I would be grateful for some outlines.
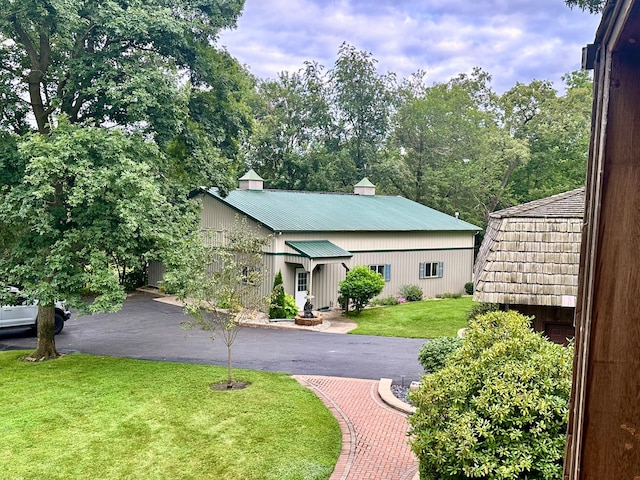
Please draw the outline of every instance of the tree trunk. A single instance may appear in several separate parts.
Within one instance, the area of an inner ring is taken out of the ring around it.
[[[55,345],[55,335],[54,331],[55,325],[55,310],[54,305],[38,305],[38,311],[37,334],[38,339],[37,348],[28,358],[31,360],[39,361],[52,359],[60,357]]]
[[[228,344],[227,347],[228,377],[228,388],[232,388],[233,384],[232,369],[232,349],[231,344]]]

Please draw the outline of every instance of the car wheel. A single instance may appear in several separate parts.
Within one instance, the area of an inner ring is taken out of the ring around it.
[[[54,334],[56,335],[60,333],[63,329],[64,325],[64,320],[62,316],[56,312],[55,316],[54,325]]]

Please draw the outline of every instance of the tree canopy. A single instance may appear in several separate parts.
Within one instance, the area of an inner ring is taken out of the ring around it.
[[[602,11],[607,1],[608,0],[565,0],[565,4],[569,6],[570,8],[577,7],[583,10],[587,10],[591,13],[597,13]]]
[[[150,257],[172,259],[197,229],[196,217],[187,202],[187,192],[198,185],[219,185],[224,192],[235,180],[239,146],[251,128],[252,120],[246,99],[253,87],[253,78],[227,52],[214,47],[219,30],[233,27],[243,7],[243,0],[204,0],[196,2],[173,0],[91,2],[52,0],[0,1],[0,250],[0,283],[20,285],[30,297],[40,299],[38,358],[56,356],[53,333],[49,327],[56,298],[78,303],[81,293],[90,295],[89,311],[110,310],[122,304],[126,271],[142,267]]]

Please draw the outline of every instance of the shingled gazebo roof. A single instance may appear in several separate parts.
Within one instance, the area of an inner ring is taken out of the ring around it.
[[[491,213],[486,233],[477,258],[474,271],[475,284],[474,301],[516,305],[570,306],[577,293],[579,256],[584,209],[584,187],[567,192]]]

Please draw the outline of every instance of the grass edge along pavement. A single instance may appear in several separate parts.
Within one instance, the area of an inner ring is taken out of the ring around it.
[[[287,375],[235,369],[237,379],[252,382],[248,388],[231,391],[212,391],[208,386],[225,378],[225,367],[126,359],[78,354],[67,355],[57,360],[33,364],[17,360],[25,351],[8,351],[0,353],[3,393],[0,397],[0,455],[3,461],[0,479],[83,479],[98,475],[102,479],[138,478],[155,479],[175,478],[188,479],[329,479],[341,451],[341,432],[337,421],[317,396]]]
[[[430,299],[417,302],[409,302],[397,305],[368,308],[364,310],[358,315],[349,314],[346,318],[357,323],[358,327],[348,333],[353,334],[413,338],[434,338],[442,336],[456,336],[459,329],[468,327],[468,315],[471,310],[473,303],[471,296],[464,296],[460,298],[436,299]]]

